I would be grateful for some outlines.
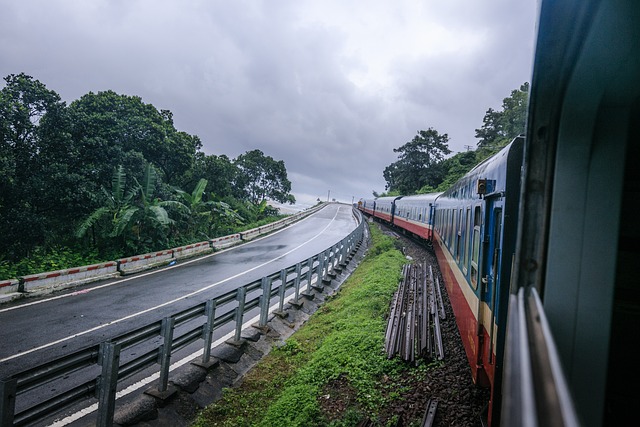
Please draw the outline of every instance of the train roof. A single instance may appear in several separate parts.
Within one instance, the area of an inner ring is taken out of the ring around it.
[[[398,201],[398,203],[417,201],[425,201],[434,200],[439,196],[443,193],[442,192],[438,192],[436,193],[429,193],[416,195],[406,196],[402,196]]]
[[[463,187],[467,187],[478,179],[483,178],[490,174],[497,169],[502,167],[507,163],[510,153],[515,149],[522,151],[522,148],[524,144],[524,136],[519,136],[514,139],[497,153],[483,161],[474,167],[443,193],[443,197],[455,197],[459,190]]]
[[[496,167],[504,162],[515,142],[523,138],[520,136],[515,138],[508,144],[504,147],[497,153],[484,160],[469,171],[465,176],[470,175],[477,175],[483,173],[489,169]]]
[[[397,199],[404,197],[402,196],[386,196],[382,197],[378,197],[374,200],[377,202],[392,202]]]

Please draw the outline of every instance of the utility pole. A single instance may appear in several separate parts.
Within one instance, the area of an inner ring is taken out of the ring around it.
[[[330,190],[328,190],[327,202],[329,202],[330,198]]]

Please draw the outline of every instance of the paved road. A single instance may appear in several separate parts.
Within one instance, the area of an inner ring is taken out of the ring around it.
[[[331,204],[315,214],[283,230],[261,239],[198,259],[181,262],[174,266],[120,279],[105,281],[35,300],[31,299],[22,302],[0,306],[0,378],[83,347],[101,342],[142,325],[158,320],[301,261],[305,260],[339,241],[357,226],[350,205]]]

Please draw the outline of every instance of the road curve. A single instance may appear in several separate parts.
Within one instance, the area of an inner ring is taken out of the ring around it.
[[[318,212],[280,231],[233,248],[196,259],[182,261],[173,266],[123,278],[99,282],[37,299],[30,299],[0,306],[0,379],[13,374],[83,347],[101,342],[135,328],[160,319],[306,259],[338,242],[356,227],[351,205],[331,204]]]

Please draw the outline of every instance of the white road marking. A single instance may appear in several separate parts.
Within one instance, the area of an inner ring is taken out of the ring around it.
[[[26,355],[58,344],[96,331],[101,329],[141,315],[174,303],[191,297],[221,284],[234,279],[269,264],[294,252],[312,241],[324,233],[331,225],[335,220],[342,207],[339,207],[331,221],[317,234],[305,242],[285,253],[279,256],[245,271],[237,274],[175,299],[126,316],[78,333],[19,353],[0,359],[0,363],[15,359]]]

